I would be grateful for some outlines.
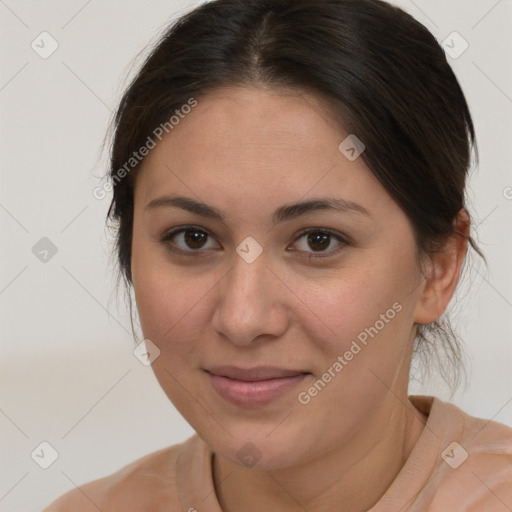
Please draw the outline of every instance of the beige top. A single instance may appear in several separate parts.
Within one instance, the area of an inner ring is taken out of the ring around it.
[[[411,403],[429,417],[427,423],[408,460],[392,484],[378,502],[367,512],[512,512],[512,429],[497,422],[472,417],[453,405],[433,397],[410,396]],[[147,455],[109,476],[89,483],[71,491],[46,508],[43,512],[138,512],[142,511],[161,512],[222,512],[214,490],[212,476],[212,451],[197,434],[184,442]]]

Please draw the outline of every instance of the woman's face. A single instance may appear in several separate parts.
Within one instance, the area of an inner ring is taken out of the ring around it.
[[[406,399],[409,366],[422,282],[412,228],[407,218],[355,152],[346,134],[330,119],[327,107],[311,95],[248,88],[220,89],[203,98],[148,154],[136,182],[132,256],[133,283],[144,336],[161,350],[152,368],[171,401],[203,439],[220,455],[235,463],[271,468],[287,467],[353,443],[358,436],[377,439],[390,412],[402,406]]]

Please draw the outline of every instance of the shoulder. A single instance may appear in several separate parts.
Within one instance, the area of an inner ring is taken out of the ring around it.
[[[155,511],[168,509],[169,505],[179,503],[179,496],[176,484],[176,465],[181,454],[193,451],[197,448],[199,436],[195,435],[184,442],[157,451],[143,457],[131,463],[110,475],[79,486],[65,494],[48,506],[42,512],[96,512],[100,510],[107,512],[122,510],[126,512],[150,509]]]
[[[452,404],[443,403],[447,415],[460,424],[458,439],[454,439],[454,447],[461,452],[464,457],[464,462],[479,462],[483,470],[489,466],[482,461],[493,461],[498,469],[508,470],[508,476],[512,476],[512,428],[499,422],[470,415]],[[452,452],[448,450],[444,455],[445,460],[449,459]]]
[[[437,400],[438,414],[444,414],[444,422],[452,424],[446,430],[437,432],[441,437],[440,467],[436,477],[437,482],[433,504],[455,503],[465,511],[478,511],[482,510],[507,511],[512,507],[512,428],[497,422],[472,416],[453,405]]]

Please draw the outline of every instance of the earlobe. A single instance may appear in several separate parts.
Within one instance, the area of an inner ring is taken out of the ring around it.
[[[428,324],[437,320],[445,311],[454,293],[460,277],[460,271],[466,255],[470,223],[469,218],[465,209],[460,209],[454,224],[454,232],[439,250],[430,256],[429,273],[423,284],[423,289],[420,294],[414,318],[416,324]]]

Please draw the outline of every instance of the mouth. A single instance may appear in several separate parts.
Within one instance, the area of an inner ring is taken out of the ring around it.
[[[280,368],[263,366],[245,369],[231,366],[223,366],[204,369],[214,390],[226,401],[236,406],[249,408],[263,406],[281,397],[289,392],[303,380],[308,375],[312,375],[308,372],[291,370]]]

